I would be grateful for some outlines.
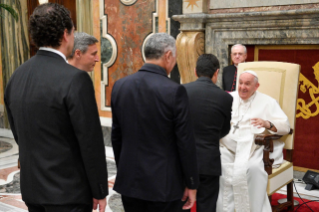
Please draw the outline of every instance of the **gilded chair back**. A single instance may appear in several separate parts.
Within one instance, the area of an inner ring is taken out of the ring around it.
[[[279,62],[250,62],[239,64],[238,68],[237,77],[237,89],[238,91],[239,79],[239,75],[244,71],[251,70],[257,73],[260,86],[258,89],[259,92],[266,94],[272,97],[277,100],[283,110],[288,117],[290,124],[291,128],[295,129],[296,106],[298,94],[299,79],[300,69],[300,65],[296,64]],[[283,138],[279,139],[285,142],[285,149],[293,149],[294,147],[293,140],[294,142],[294,130],[293,133],[282,137]]]

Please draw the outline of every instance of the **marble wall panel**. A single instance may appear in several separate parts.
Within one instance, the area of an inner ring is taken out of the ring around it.
[[[229,8],[251,7],[265,6],[284,5],[303,4],[314,3],[318,3],[319,1],[317,0],[265,0],[257,0],[251,1],[251,0],[231,1],[226,1],[214,0],[210,0],[210,9]]]
[[[144,40],[152,31],[153,27],[152,22],[152,13],[155,12],[155,6],[156,0],[137,1],[131,5],[126,5],[118,0],[109,0],[105,2],[105,8],[104,13],[108,18],[107,25],[108,31],[107,33],[115,39],[118,50],[118,53],[114,64],[108,68],[108,82],[106,87],[105,85],[106,95],[105,105],[110,106],[111,91],[115,81],[119,79],[134,73],[142,66],[144,62],[142,58],[141,48]]]
[[[270,11],[282,11],[293,10],[302,9],[302,10],[306,9],[319,8],[319,3],[312,3],[308,4],[292,4],[288,5],[272,6],[251,7],[239,7],[235,8],[219,9],[209,9],[208,12],[206,12],[210,14],[227,13],[233,13],[252,12],[260,12],[265,11],[263,12]],[[209,8],[210,6],[210,1],[207,1],[207,7]]]

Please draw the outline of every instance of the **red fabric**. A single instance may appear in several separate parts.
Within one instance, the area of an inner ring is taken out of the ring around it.
[[[272,195],[272,200],[271,205],[274,206],[278,205],[278,200],[284,198],[286,198],[286,195],[276,193]],[[313,211],[319,211],[319,202],[311,202],[306,204],[309,206]],[[295,211],[297,212],[307,212],[311,210],[304,204],[305,205],[300,206],[299,209],[298,206],[295,207]],[[191,212],[196,212],[196,202],[191,210]],[[295,198],[297,197],[293,198],[298,201],[301,205],[303,202],[300,198]],[[304,202],[308,202],[310,200],[304,199],[303,198]],[[298,208],[298,210],[296,211],[297,208]],[[319,201],[319,198],[318,199]]]
[[[316,153],[319,152],[319,147],[318,143],[319,133],[318,127],[319,119],[319,115],[305,119],[301,117],[296,119],[295,136],[294,149],[293,160],[294,166],[298,166],[313,169],[319,170],[319,154]],[[274,50],[259,50],[259,61],[275,61],[295,63],[301,65],[301,73],[310,81],[314,84],[314,86],[318,87],[318,82],[315,78],[313,66],[319,61],[319,49],[310,49],[288,50]],[[308,104],[312,101],[308,90],[304,93],[299,90],[298,93],[298,98],[304,99],[306,104]],[[316,111],[317,107],[314,103],[310,108],[312,112]],[[315,93],[315,98],[319,98],[319,95]],[[298,114],[301,111],[297,111]]]
[[[286,195],[276,193],[272,195],[272,203],[271,201],[272,206],[274,206],[278,205],[278,200],[284,198],[286,198]],[[307,212],[312,211],[304,204],[299,207],[299,205],[297,206],[295,206],[295,210],[297,212]],[[319,202],[311,202],[306,204],[309,206],[313,211],[319,211]],[[294,197],[294,199],[298,201],[301,205],[303,202],[300,198],[299,198]],[[307,202],[310,200],[304,199],[303,198],[304,202]],[[298,210],[296,210],[297,209],[298,207]],[[319,201],[319,198],[318,199]]]
[[[254,61],[254,57],[255,45],[245,45],[247,50],[247,55],[246,62],[252,62]]]
[[[191,212],[196,212],[196,201],[193,207],[192,206]]]

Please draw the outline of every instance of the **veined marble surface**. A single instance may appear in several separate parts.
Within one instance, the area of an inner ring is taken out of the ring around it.
[[[0,202],[0,211],[3,212],[27,212],[27,210],[22,209],[6,204]]]
[[[267,6],[286,5],[301,4],[318,3],[319,1],[317,0],[265,0],[257,0],[251,1],[251,0],[231,1],[226,1],[214,0],[210,0],[210,9],[232,8],[250,7]]]

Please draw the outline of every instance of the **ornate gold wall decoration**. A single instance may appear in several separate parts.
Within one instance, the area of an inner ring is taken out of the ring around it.
[[[180,73],[181,79],[181,83],[188,83],[196,80],[197,79],[194,72],[196,66],[196,62],[199,56],[205,53],[205,34],[202,32],[181,32],[178,36],[176,41],[177,47],[177,61]]]
[[[297,118],[301,117],[305,119],[309,119],[310,117],[314,117],[318,115],[319,113],[319,96],[316,97],[315,94],[319,94],[319,86],[316,86],[302,74],[300,73],[299,83],[300,87],[300,89],[304,94],[308,90],[312,101],[310,103],[306,104],[305,100],[300,98],[297,101],[297,112],[300,111],[296,116]],[[319,62],[313,66],[315,78],[318,82],[319,84]],[[313,112],[310,108],[314,105],[316,106],[316,110],[314,111]]]
[[[200,13],[206,13],[208,11],[207,8],[207,0],[183,0],[183,14]]]

